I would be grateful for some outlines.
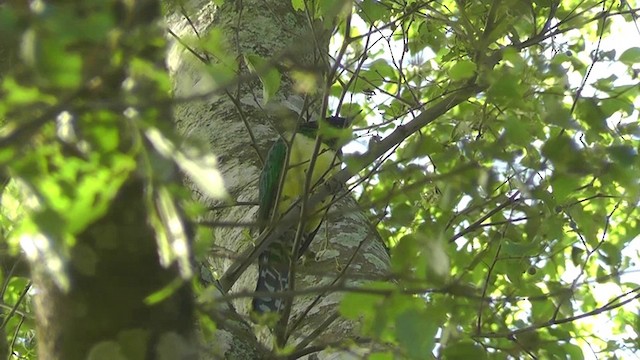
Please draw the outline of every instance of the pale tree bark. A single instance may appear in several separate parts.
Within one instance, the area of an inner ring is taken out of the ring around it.
[[[282,127],[284,121],[319,117],[329,64],[328,49],[330,31],[317,24],[304,12],[292,10],[291,1],[269,0],[226,1],[217,9],[210,1],[194,0],[185,3],[182,9],[176,9],[168,16],[169,26],[177,40],[169,58],[176,97],[180,104],[176,108],[176,119],[179,130],[187,137],[203,139],[219,158],[219,167],[224,176],[225,186],[235,201],[257,203],[258,176],[262,166],[261,159],[277,136],[276,127]],[[382,278],[388,271],[388,255],[375,229],[351,196],[347,195],[337,201],[311,247],[312,257],[297,266],[296,289],[304,294],[296,294],[288,326],[292,332],[287,345],[295,347],[294,358],[322,359],[360,358],[372,345],[357,340],[357,324],[340,318],[337,311],[342,292],[313,292],[314,288],[337,288]],[[213,209],[207,217],[212,224],[211,236],[214,240],[214,248],[208,257],[208,269],[218,276],[222,275],[244,250],[252,246],[252,240],[258,236],[256,227],[227,226],[231,224],[249,224],[255,221],[257,206],[243,205],[223,207],[202,195],[193,186],[194,194],[200,201]],[[232,59],[240,59],[237,78],[222,89],[207,72],[207,61],[217,61],[194,48],[188,50],[181,44],[199,36],[203,38],[218,28],[227,40]],[[268,358],[265,348],[270,348],[273,340],[268,329],[258,329],[258,339],[265,346],[261,349],[252,339],[247,315],[250,305],[250,296],[235,299],[233,304],[239,316],[236,326],[228,326],[216,340],[217,356],[233,357],[226,352],[233,347],[245,346],[249,352],[252,348]],[[282,85],[275,99],[264,104],[262,85],[256,76],[250,74],[241,59],[255,53],[283,71]],[[303,70],[317,75],[317,92],[306,97],[296,91],[287,69]],[[232,287],[231,293],[249,293],[255,289],[256,269],[252,265]]]

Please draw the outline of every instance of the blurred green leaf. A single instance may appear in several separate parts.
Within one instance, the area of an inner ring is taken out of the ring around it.
[[[564,345],[563,344],[563,349],[567,355],[569,360],[583,360],[584,358],[583,352],[581,348],[579,346],[572,344],[568,343]]]
[[[380,297],[372,294],[350,293],[343,298],[340,304],[340,312],[343,317],[350,319],[356,319],[362,316],[366,317],[371,316],[376,305],[380,303]]]
[[[374,353],[369,356],[368,355],[368,359],[373,360],[393,360],[394,358],[393,354],[390,352],[377,352],[379,353]]]
[[[168,158],[173,159],[180,169],[187,173],[190,177],[199,187],[203,191],[209,196],[215,199],[226,199],[228,195],[224,187],[222,176],[217,168],[217,158],[211,154],[205,154],[194,148],[189,148],[181,151],[175,148],[175,145],[158,130],[154,128],[149,128],[146,133],[147,137],[159,153]]]
[[[127,359],[122,352],[120,347],[118,343],[114,341],[103,341],[93,346],[90,351],[87,359],[90,360],[127,360]]]
[[[626,49],[621,55],[620,54],[619,61],[627,65],[634,65],[640,62],[640,47],[633,47]]]
[[[489,359],[486,353],[482,347],[474,343],[467,341],[462,341],[460,342],[456,342],[449,345],[445,348],[442,354],[444,360],[457,360],[476,359],[480,360]]]
[[[267,104],[277,93],[280,87],[281,77],[280,72],[266,60],[255,54],[245,55],[245,60],[250,71],[258,76],[263,86],[263,104]]]
[[[359,14],[362,19],[369,24],[374,24],[376,21],[388,19],[389,16],[388,5],[385,5],[383,2],[374,0],[364,0],[360,5],[359,10]]]
[[[450,78],[454,81],[458,81],[466,79],[471,77],[475,75],[475,72],[477,68],[475,63],[471,61],[467,60],[463,60],[455,63],[449,71]]]
[[[408,357],[412,359],[426,359],[435,345],[435,338],[439,325],[433,321],[435,319],[430,319],[423,313],[413,308],[402,313],[396,317],[396,337],[401,346],[406,349]]]

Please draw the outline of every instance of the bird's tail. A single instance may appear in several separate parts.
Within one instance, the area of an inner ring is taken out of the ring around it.
[[[285,298],[281,296],[275,297],[264,295],[264,293],[275,293],[285,291],[289,289],[289,269],[288,262],[284,261],[274,261],[273,257],[270,251],[266,251],[259,256],[259,261],[258,278],[255,292],[263,294],[253,298],[252,305],[253,311],[258,314],[262,314],[270,312],[275,313],[279,313],[283,310],[285,302]]]

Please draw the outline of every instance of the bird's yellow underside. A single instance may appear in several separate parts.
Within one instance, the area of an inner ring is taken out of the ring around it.
[[[281,215],[289,209],[294,202],[298,199],[299,195],[305,193],[305,185],[311,162],[311,158],[316,145],[316,140],[305,136],[301,134],[297,134],[294,138],[290,148],[289,162],[280,196],[280,200],[278,208],[278,215]],[[339,162],[334,151],[325,144],[321,143],[319,150],[316,155],[310,183],[310,193],[321,182],[331,177],[340,168],[337,165]],[[313,209],[306,212],[310,215],[305,225],[305,231],[313,231],[321,223],[324,211],[319,211],[329,204],[330,199],[325,199]]]

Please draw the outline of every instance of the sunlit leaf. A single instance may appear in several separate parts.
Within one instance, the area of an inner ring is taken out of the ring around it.
[[[155,230],[161,233],[157,236],[161,265],[168,267],[175,261],[179,264],[181,275],[185,278],[190,278],[192,274],[191,265],[190,242],[185,225],[184,220],[178,211],[169,191],[166,187],[160,187],[154,191],[154,211],[157,215],[158,219],[152,222]],[[162,227],[161,231],[158,227]]]
[[[183,151],[178,150],[170,140],[163,136],[161,132],[155,128],[147,129],[146,134],[148,138],[160,154],[168,158],[172,158],[182,171],[188,174],[203,192],[215,199],[222,199],[227,197],[228,195],[224,187],[222,176],[217,168],[217,158],[212,154],[204,154],[194,149],[187,149]]]
[[[263,104],[267,104],[276,94],[280,87],[280,72],[266,60],[257,55],[251,54],[245,56],[245,60],[250,71],[258,76],[263,86]]]
[[[631,47],[624,51],[620,56],[619,61],[623,63],[628,65],[632,65],[636,64],[640,62],[640,47]]]
[[[452,80],[457,81],[465,79],[472,77],[475,73],[476,69],[476,65],[472,61],[466,60],[462,60],[464,61],[459,61],[455,63],[451,69],[449,70],[449,74]]]

